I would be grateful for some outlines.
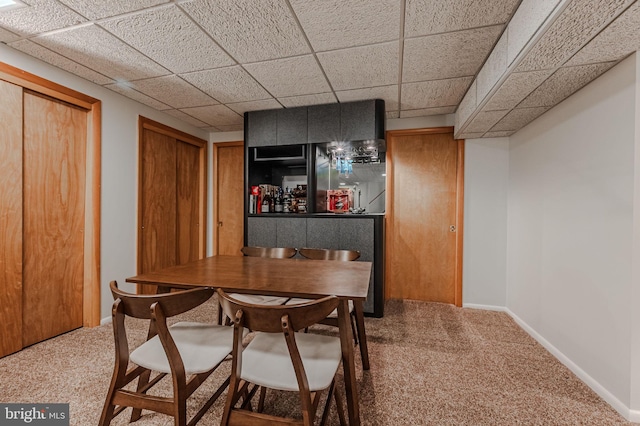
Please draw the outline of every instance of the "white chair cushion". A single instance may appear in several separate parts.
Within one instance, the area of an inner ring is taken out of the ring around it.
[[[299,391],[297,380],[284,335],[280,333],[257,333],[243,352],[241,378],[253,383],[275,389],[287,391]],[[329,387],[339,366],[341,358],[341,351],[340,340],[336,337],[313,334],[295,333],[295,337],[311,391],[323,390]]]
[[[169,327],[170,334],[174,340],[183,362],[186,374],[195,374],[209,371],[224,359],[233,349],[233,327],[210,324],[190,322],[179,322]],[[140,366],[156,371],[167,373],[171,372],[168,360],[159,337],[154,336],[132,352],[129,360]]]
[[[292,305],[299,304],[311,301],[313,300],[311,299],[291,298],[287,303],[286,301],[286,305]],[[338,314],[337,309],[335,309],[326,317],[329,318],[337,318]],[[354,301],[350,300],[348,301],[349,313],[353,312],[354,306],[353,302]]]
[[[269,296],[265,295],[247,294],[232,293],[228,295],[231,296],[230,297],[240,301],[246,303],[261,305],[283,305],[289,299],[285,297]]]

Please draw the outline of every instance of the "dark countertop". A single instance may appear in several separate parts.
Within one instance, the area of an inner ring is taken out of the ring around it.
[[[320,217],[324,218],[326,217],[335,218],[360,218],[383,217],[385,216],[385,213],[364,213],[362,214],[344,213],[280,213],[263,213],[259,214],[249,214],[248,217],[266,217],[289,218],[307,218]]]

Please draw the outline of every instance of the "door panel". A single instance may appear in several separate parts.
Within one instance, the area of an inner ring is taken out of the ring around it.
[[[177,163],[176,167],[177,179],[177,260],[178,264],[186,263],[200,258],[199,239],[193,237],[199,235],[199,216],[200,212],[199,183],[200,149],[193,145],[177,140]]]
[[[138,274],[176,265],[177,260],[176,239],[176,139],[170,136],[145,129],[141,142],[141,193],[140,197],[141,225],[139,242],[140,246],[140,262]],[[156,293],[156,287],[140,285],[140,293]]]
[[[0,357],[4,356],[22,349],[22,187],[22,125],[23,121],[22,106],[22,87],[0,81],[0,125],[3,135],[0,145],[0,213],[0,262],[3,266],[0,270],[0,321],[3,325],[3,330],[0,334]]]
[[[23,227],[24,261],[23,278],[23,346],[29,345],[82,326],[83,322],[84,228],[86,139],[87,135],[87,112],[75,107],[34,94],[25,91],[24,98],[24,189]]]
[[[244,237],[244,217],[241,213],[244,208],[243,202],[244,192],[244,179],[243,175],[244,165],[244,148],[242,144],[227,145],[221,144],[216,147],[216,163],[217,176],[215,192],[217,201],[216,206],[217,218],[216,255],[233,255],[240,256]]]
[[[387,230],[387,269],[386,298],[411,299],[456,304],[456,278],[457,264],[456,253],[457,235],[456,230],[457,224],[457,192],[458,146],[451,133],[434,134],[401,134],[390,137],[388,155],[392,164],[391,195],[389,202],[392,207]]]

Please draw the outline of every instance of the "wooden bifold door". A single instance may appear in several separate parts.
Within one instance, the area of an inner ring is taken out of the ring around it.
[[[87,220],[92,218],[94,213],[88,200],[87,182],[94,176],[88,169],[88,153],[92,152],[89,135],[92,125],[91,110],[50,96],[51,90],[46,94],[0,79],[0,128],[4,129],[0,151],[0,319],[3,331],[0,335],[0,357],[27,346],[85,325],[95,325],[96,320],[91,313],[91,305],[99,300],[92,301],[93,288],[86,289],[94,271],[91,262],[86,263],[87,248],[94,243],[86,238]]]

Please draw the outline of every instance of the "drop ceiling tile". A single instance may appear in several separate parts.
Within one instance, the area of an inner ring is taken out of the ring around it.
[[[515,131],[519,130],[537,118],[551,108],[549,107],[537,107],[535,108],[521,108],[515,109],[510,112],[491,129],[491,132],[504,131]]]
[[[507,64],[510,65],[549,16],[561,0],[522,0],[522,1],[509,23],[507,28],[508,46]]]
[[[503,111],[492,111],[486,112],[482,111],[477,114],[467,125],[464,129],[465,133],[482,133],[486,132],[490,129],[501,119],[510,111],[508,109]]]
[[[398,43],[392,42],[318,53],[317,56],[334,90],[346,90],[389,85],[398,83]]]
[[[237,113],[242,115],[246,112],[250,111],[254,111],[276,109],[282,108],[282,106],[277,100],[273,99],[266,99],[268,100],[263,100],[243,102],[237,103],[225,104],[230,108]]]
[[[331,88],[315,58],[311,55],[307,55],[288,58],[278,59],[270,61],[248,64],[244,67],[261,85],[275,97],[286,97],[328,92]]]
[[[181,108],[210,105],[218,104],[218,102],[206,94],[191,85],[175,75],[167,76],[141,80],[130,83],[134,89],[160,101],[174,108]]]
[[[476,80],[477,82],[477,91],[476,95],[478,100],[483,100],[486,96],[505,73],[507,68],[507,38],[504,32],[500,39],[491,52],[485,63],[479,72]]]
[[[462,134],[457,134],[453,136],[457,139],[478,139],[483,137],[484,135],[484,133],[470,133],[472,132],[466,133],[466,132]]]
[[[213,105],[211,106],[206,106],[190,108],[183,108],[182,111],[189,115],[210,125],[217,127],[227,125],[238,125],[243,123],[243,117],[224,105]]]
[[[398,103],[399,91],[399,85],[391,85],[389,86],[385,86],[362,89],[349,90],[335,92],[339,102],[346,102],[373,99],[383,99],[385,102],[385,110],[397,110],[399,107]]]
[[[385,113],[387,119],[395,119],[399,118],[399,111],[386,111],[386,115]]]
[[[441,80],[412,83],[407,83],[402,85],[401,100],[401,110],[429,108],[457,105],[459,103],[470,84],[472,83],[473,77],[465,77],[453,79]]]
[[[181,77],[212,97],[222,103],[231,103],[247,101],[268,99],[273,97],[261,86],[243,69],[239,66],[223,68],[208,70],[191,73],[181,74]]]
[[[577,53],[574,57],[569,60],[566,65],[570,66],[591,63],[607,61],[617,61],[625,57],[629,54],[640,49],[640,33],[638,29],[640,28],[640,3],[635,3],[617,19]]]
[[[614,62],[607,63],[561,68],[557,71],[518,105],[518,107],[528,108],[555,105],[569,96],[605,72],[613,66]]]
[[[333,103],[338,102],[334,94],[329,92],[327,93],[322,93],[318,94],[289,97],[278,98],[278,100],[284,107],[289,108],[301,106],[316,105],[320,104]]]
[[[109,89],[120,94],[138,102],[159,110],[167,110],[171,109],[171,106],[165,104],[142,93],[138,92],[129,86],[128,87],[128,83],[118,83],[114,84],[110,84],[103,86]]]
[[[203,31],[179,9],[172,5],[136,14],[101,22],[101,26],[158,63],[175,73],[182,73],[233,65],[235,62]]]
[[[516,132],[514,131],[497,131],[493,132],[488,132],[483,135],[488,138],[491,137],[497,138],[500,137],[506,137],[510,136]]]
[[[0,27],[0,42],[3,43],[8,43],[13,42],[20,39],[20,36],[9,31],[4,29],[5,28]]]
[[[538,41],[516,68],[515,72],[549,69],[554,69],[561,65],[577,50],[586,43],[619,14],[634,0],[573,0]]]
[[[241,63],[255,62],[310,53],[310,49],[302,33],[285,0],[261,0],[258,8],[254,0],[195,0],[178,4],[233,57]]]
[[[461,101],[458,106],[457,111],[455,118],[455,128],[458,129],[463,125],[476,109],[477,105],[477,78],[469,88]]]
[[[489,111],[509,109],[513,109],[545,80],[552,73],[548,69],[541,71],[536,71],[520,73],[511,73],[504,82],[491,97],[483,107],[483,111]]]
[[[182,111],[174,109],[170,109],[165,111],[164,112],[187,123],[200,128],[209,126],[208,124],[189,115]]]
[[[411,82],[475,75],[491,50],[502,30],[502,26],[494,26],[478,29],[474,29],[410,39],[406,39],[404,45],[403,82]]]
[[[126,81],[154,77],[169,74],[167,70],[162,67],[124,43],[103,29],[93,24],[89,24],[66,31],[57,32],[33,38],[33,41],[91,69],[98,71],[107,76],[119,81]]]
[[[400,118],[407,118],[437,115],[451,114],[454,113],[457,107],[454,104],[453,106],[429,108],[410,110],[404,110],[400,112]]]
[[[30,35],[62,28],[83,23],[87,20],[67,7],[54,0],[30,0],[22,2],[30,6],[3,11],[0,15],[0,26],[9,31],[19,35]]]
[[[315,51],[324,51],[397,40],[399,38],[400,12],[401,2],[396,0],[353,1],[335,0],[326,0],[319,2],[311,2],[307,0],[291,0],[290,2],[306,35]]]
[[[113,80],[101,74],[78,63],[68,59],[58,54],[27,39],[22,40],[9,45],[16,49],[50,64],[64,70],[100,85],[110,84]]]
[[[428,0],[407,0],[406,5],[405,30],[405,37],[412,37],[460,30],[506,23],[518,4],[520,0],[491,0],[487,1],[467,0],[442,0],[438,1]]]
[[[166,3],[170,0],[138,0],[132,1],[122,0],[116,1],[112,0],[108,1],[100,0],[59,0],[85,17],[91,20],[97,20],[143,9],[157,5]]]

